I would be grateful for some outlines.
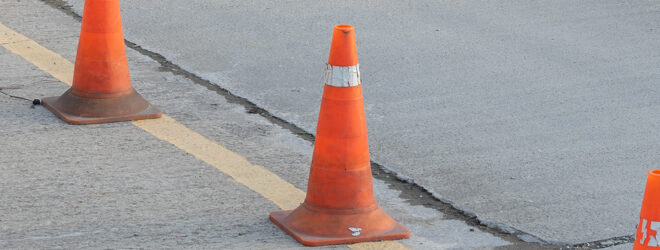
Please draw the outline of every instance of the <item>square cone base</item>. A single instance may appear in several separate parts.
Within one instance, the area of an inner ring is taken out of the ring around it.
[[[269,217],[271,221],[302,244],[308,246],[317,246],[341,244],[345,244],[376,241],[389,240],[405,239],[409,237],[410,233],[405,227],[398,223],[388,232],[378,235],[366,235],[343,237],[325,237],[310,235],[295,231],[286,223],[286,218],[290,215],[293,210],[289,210],[285,211],[280,211],[272,212]]]
[[[46,97],[41,100],[42,104],[49,110],[66,122],[70,124],[82,125],[87,124],[95,124],[128,121],[147,119],[153,119],[162,117],[162,112],[157,108],[149,103],[147,108],[141,111],[135,113],[118,115],[113,115],[101,117],[89,117],[79,116],[71,114],[58,110],[53,104],[61,97]]]

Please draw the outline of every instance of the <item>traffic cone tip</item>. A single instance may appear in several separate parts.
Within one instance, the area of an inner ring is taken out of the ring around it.
[[[353,26],[345,24],[335,25],[331,46],[329,58],[325,74],[325,84],[328,85],[338,87],[352,87],[360,85],[361,81],[356,49],[354,31]]]
[[[336,25],[335,28],[337,30],[339,30],[345,33],[348,33],[353,31],[354,29],[352,25],[344,24],[338,24],[340,25]]]
[[[354,66],[358,64],[357,47],[356,49],[355,36],[353,26],[349,25],[336,25],[334,29],[331,45],[329,58],[327,63],[333,66]]]

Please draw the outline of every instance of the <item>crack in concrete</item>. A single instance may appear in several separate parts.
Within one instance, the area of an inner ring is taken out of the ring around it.
[[[634,236],[623,236],[577,244],[566,244],[546,241],[533,235],[503,224],[486,220],[474,213],[458,206],[453,202],[443,198],[438,194],[418,184],[414,180],[371,160],[371,166],[374,177],[387,183],[389,188],[400,191],[400,197],[407,201],[410,205],[421,205],[442,212],[446,219],[455,219],[463,221],[467,224],[506,240],[514,244],[509,246],[496,247],[495,249],[596,249],[634,242]],[[139,45],[128,40],[125,40],[127,46],[159,63],[161,71],[185,77],[193,82],[221,95],[230,103],[241,105],[245,108],[246,113],[258,115],[303,139],[312,142],[316,139],[313,134],[282,118],[274,115],[265,109],[245,98],[234,94],[230,91],[182,68],[178,65],[173,63],[160,54],[143,48]],[[70,5],[63,0],[39,0],[46,4],[61,11],[79,21],[83,20],[81,16],[75,12]]]
[[[2,90],[7,89],[19,89],[17,88],[13,88],[5,87],[7,88],[0,87],[0,94],[2,94],[11,98],[17,99],[24,100],[31,102],[33,101],[24,97],[18,96],[17,96],[7,93]]]
[[[563,249],[596,249],[610,247],[629,243],[633,243],[635,239],[635,234],[629,235],[614,237],[606,239],[589,242],[572,245]]]

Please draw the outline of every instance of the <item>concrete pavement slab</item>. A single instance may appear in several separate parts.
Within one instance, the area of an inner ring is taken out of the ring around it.
[[[656,1],[564,1],[542,2],[516,1],[500,2],[478,1],[338,1],[321,3],[304,1],[187,1],[122,1],[126,38],[145,48],[159,53],[179,66],[254,102],[272,113],[313,133],[321,93],[323,72],[332,26],[339,23],[352,23],[356,29],[373,159],[487,220],[503,223],[553,242],[580,243],[633,234],[646,173],[660,159],[657,128],[660,117],[657,113],[660,56],[656,41],[660,40],[660,4]],[[80,14],[83,1],[68,1]]]
[[[157,139],[129,123],[77,126],[65,124],[41,106],[33,107],[29,101],[0,95],[0,127],[3,133],[0,148],[7,149],[0,152],[2,171],[2,194],[0,248],[113,248],[136,247],[151,248],[294,249],[302,247],[267,220],[267,214],[279,208],[215,169],[168,143]],[[256,164],[265,166],[304,191],[311,156],[312,144],[287,130],[274,125],[259,115],[247,113],[243,106],[226,101],[223,97],[181,76],[159,70],[160,64],[132,50],[128,50],[133,85],[148,100],[185,125],[243,155]],[[411,206],[384,182],[376,180],[375,187],[377,198],[385,210],[412,230],[414,236],[402,243],[417,249],[455,249],[491,246],[504,246],[510,243],[461,221],[448,219],[439,211],[421,206]],[[0,22],[36,39],[43,45],[73,62],[79,23],[72,19],[59,19],[64,14],[36,1],[9,2],[2,1],[0,7],[12,14],[0,16]],[[68,88],[21,58],[0,48],[0,86],[10,94],[30,99],[61,94]],[[57,29],[58,39],[51,39],[39,31]]]
[[[210,167],[166,142],[160,141],[129,123],[119,123],[85,126],[72,126],[64,123],[40,106],[34,107],[27,101],[0,95],[0,125],[2,132],[0,159],[1,185],[3,191],[0,195],[0,248],[11,249],[50,248],[121,248],[129,246],[151,248],[175,248],[193,245],[203,248],[208,244],[225,248],[238,249],[253,242],[258,246],[264,241],[286,248],[301,248],[262,215],[276,209],[275,205],[215,169]],[[3,57],[0,86],[6,86],[6,79],[37,79],[45,77],[28,63],[0,48],[0,53]],[[20,90],[7,91],[14,95],[35,95],[45,89],[47,96],[63,92],[68,86],[51,80],[49,83],[22,86]]]

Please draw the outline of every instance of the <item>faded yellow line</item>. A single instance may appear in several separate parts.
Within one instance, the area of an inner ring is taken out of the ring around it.
[[[134,121],[133,124],[142,129],[148,132],[159,139],[168,142],[234,178],[238,182],[246,186],[270,200],[282,209],[292,209],[297,207],[304,200],[305,196],[304,192],[263,167],[252,164],[242,156],[229,150],[215,142],[210,140],[195,132],[168,116],[164,116],[160,119]]]
[[[11,29],[0,23],[0,45],[13,53],[21,56],[36,66],[43,71],[49,73],[55,78],[69,85],[72,84],[74,65],[63,57],[45,48],[34,41]]]
[[[242,184],[271,201],[279,207],[286,210],[293,209],[303,202],[305,197],[305,192],[299,189],[263,167],[251,163],[244,157],[234,152],[188,128],[169,116],[164,115],[159,119],[135,121],[131,123],[157,138],[173,145],[223,172]],[[74,65],[63,57],[45,48],[34,41],[16,32],[0,23],[0,44],[13,53],[21,56],[45,72],[50,74],[57,79],[68,85],[72,84]],[[380,242],[371,242],[346,245],[353,249],[367,250],[372,249],[410,249],[397,241],[384,241]]]

